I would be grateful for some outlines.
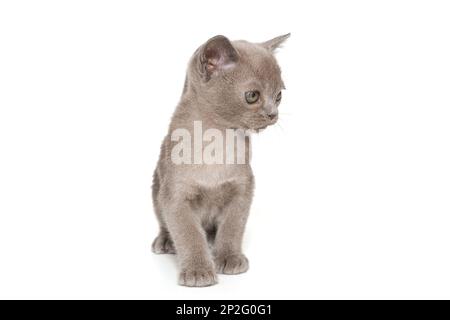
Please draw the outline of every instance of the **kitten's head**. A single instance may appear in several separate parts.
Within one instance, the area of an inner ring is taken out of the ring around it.
[[[206,106],[209,116],[232,128],[261,129],[275,123],[278,118],[278,109],[281,99],[281,92],[284,88],[280,69],[273,53],[291,34],[287,34],[262,43],[252,43],[245,41],[229,41],[225,36],[217,36],[210,39],[197,50],[192,58],[188,72],[189,84],[196,93],[201,105]]]

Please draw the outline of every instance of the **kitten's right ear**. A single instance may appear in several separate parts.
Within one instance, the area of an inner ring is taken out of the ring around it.
[[[205,79],[209,80],[213,74],[221,70],[227,69],[233,66],[238,60],[238,54],[237,52],[229,40],[225,36],[219,35],[208,40],[202,47],[200,51],[199,59],[200,65],[200,70]]]

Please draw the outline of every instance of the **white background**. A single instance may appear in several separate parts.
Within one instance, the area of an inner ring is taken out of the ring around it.
[[[210,298],[296,298],[450,298],[450,125],[450,5],[445,1],[258,1],[1,1],[0,6],[0,298]],[[251,265],[248,273],[238,276],[221,276],[218,286],[199,289],[178,287],[175,257],[152,255],[150,245],[157,232],[150,196],[151,177],[170,118],[181,93],[187,61],[197,47],[215,34],[258,42],[289,32],[293,34],[278,54],[287,88],[281,106],[280,126],[273,126],[254,139],[253,161],[256,180],[256,192],[245,240],[245,250]]]

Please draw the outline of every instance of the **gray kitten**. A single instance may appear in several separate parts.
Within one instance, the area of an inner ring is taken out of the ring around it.
[[[179,284],[187,286],[208,286],[217,283],[217,273],[230,274],[238,274],[248,271],[249,263],[241,248],[244,231],[251,203],[254,186],[254,180],[249,160],[250,143],[247,135],[236,134],[233,138],[243,141],[246,148],[244,163],[234,164],[215,163],[211,164],[199,163],[174,163],[171,152],[178,142],[173,139],[172,133],[179,128],[194,134],[194,121],[201,121],[202,129],[212,129],[225,134],[226,129],[259,130],[275,123],[279,117],[277,109],[281,99],[281,91],[284,87],[279,66],[274,56],[274,50],[290,36],[286,34],[263,43],[252,43],[245,41],[230,41],[224,36],[213,37],[196,50],[189,63],[183,94],[172,118],[168,134],[162,143],[160,157],[153,178],[153,200],[154,208],[161,229],[152,246],[153,252],[160,254],[167,253],[176,253],[180,264]],[[202,141],[201,150],[206,147]],[[210,251],[208,240],[212,247]]]

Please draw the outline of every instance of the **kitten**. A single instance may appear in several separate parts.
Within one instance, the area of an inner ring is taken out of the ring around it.
[[[181,163],[174,163],[173,155],[174,147],[178,144],[173,133],[178,130],[185,130],[192,137],[195,133],[195,123],[200,123],[203,130],[213,129],[215,134],[226,136],[226,129],[259,130],[275,123],[278,117],[277,109],[281,99],[281,91],[284,87],[279,67],[273,53],[291,34],[287,34],[262,43],[252,43],[245,41],[231,41],[223,36],[217,36],[210,39],[195,52],[189,63],[183,94],[172,118],[168,134],[162,143],[160,157],[153,178],[153,200],[154,208],[161,230],[151,246],[156,254],[176,253],[180,264],[179,284],[186,286],[209,286],[217,283],[217,273],[230,274],[238,274],[248,271],[249,263],[241,248],[244,230],[249,212],[254,188],[254,180],[249,160],[249,151],[250,147],[248,135],[236,134],[232,138],[243,142],[246,149],[244,163],[231,164],[218,162],[210,164],[189,160],[191,149],[197,143],[188,142],[182,152],[185,162]],[[206,149],[204,141],[197,142],[201,153]],[[209,250],[208,239],[212,244],[212,251]],[[232,151],[236,151],[237,147],[232,145]]]

